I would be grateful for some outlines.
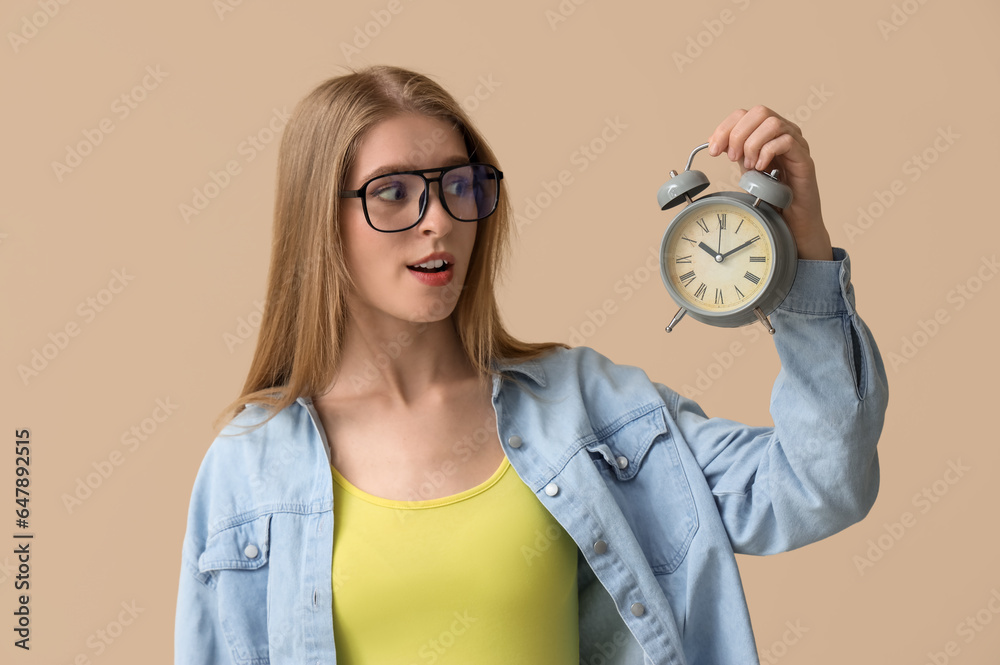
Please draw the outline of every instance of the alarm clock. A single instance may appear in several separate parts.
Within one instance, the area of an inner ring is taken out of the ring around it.
[[[661,210],[688,203],[670,223],[662,237],[659,256],[662,281],[670,295],[680,308],[666,328],[669,333],[685,315],[706,324],[723,327],[737,327],[760,321],[772,335],[775,331],[767,316],[784,300],[795,278],[797,262],[797,249],[792,235],[778,211],[792,202],[792,189],[778,181],[778,169],[768,173],[752,170],[745,172],[738,185],[746,192],[725,191],[712,193],[692,200],[710,185],[705,173],[690,169],[694,156],[710,144],[706,143],[692,150],[683,173],[670,172],[671,178],[658,190],[657,199]]]

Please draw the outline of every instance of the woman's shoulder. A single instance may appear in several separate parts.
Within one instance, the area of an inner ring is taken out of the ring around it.
[[[510,358],[497,361],[499,368],[505,371],[514,371],[527,374],[537,374],[546,370],[555,371],[570,367],[578,367],[582,364],[591,364],[611,361],[594,349],[584,346],[568,347],[557,346],[547,349],[543,354],[526,358]]]
[[[232,473],[235,467],[257,467],[274,462],[276,457],[295,454],[295,448],[306,444],[311,423],[306,407],[298,400],[276,412],[260,404],[250,403],[227,423],[214,439],[206,452],[202,467],[216,468]]]
[[[547,382],[550,377],[578,375],[601,377],[625,374],[646,373],[641,368],[616,362],[593,348],[585,346],[577,346],[568,348],[558,347],[542,356],[518,363],[509,365],[509,369],[537,376],[544,376]]]
[[[260,405],[250,404],[230,420],[208,448],[199,467],[193,487],[189,512],[189,530],[199,533],[202,540],[220,530],[271,509],[284,498],[299,496],[303,505],[313,501],[315,477],[327,472],[324,451],[314,449],[316,442],[307,408],[300,400],[274,413]]]
[[[664,396],[670,393],[669,389],[661,391],[641,367],[616,362],[599,351],[587,346],[579,346],[568,348],[557,348],[543,356],[508,366],[507,369],[530,377],[546,397],[565,398],[570,393],[577,393],[589,405],[597,407],[603,404],[613,408],[632,407],[661,403]]]

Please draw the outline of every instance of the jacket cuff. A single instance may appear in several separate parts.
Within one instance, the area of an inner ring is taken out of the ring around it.
[[[824,315],[854,315],[854,290],[851,281],[850,259],[845,249],[833,247],[833,261],[811,260],[798,260],[795,279],[789,293],[779,306],[779,310],[805,314]]]

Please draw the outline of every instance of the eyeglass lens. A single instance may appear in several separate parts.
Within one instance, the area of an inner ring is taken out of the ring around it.
[[[366,188],[365,205],[369,219],[376,228],[383,230],[397,230],[409,227],[416,223],[427,204],[428,182],[419,174],[388,174],[370,182]],[[490,216],[497,203],[497,179],[495,170],[485,165],[464,165],[448,170],[441,174],[440,186],[446,210],[456,219],[462,221],[475,221]]]

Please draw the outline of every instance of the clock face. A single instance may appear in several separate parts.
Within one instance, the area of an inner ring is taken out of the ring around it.
[[[760,219],[746,208],[731,203],[707,201],[703,205],[692,204],[680,214],[672,224],[662,252],[663,267],[667,279],[685,306],[710,314],[723,314],[743,308],[753,302],[767,286],[774,272],[774,253],[770,233]]]

